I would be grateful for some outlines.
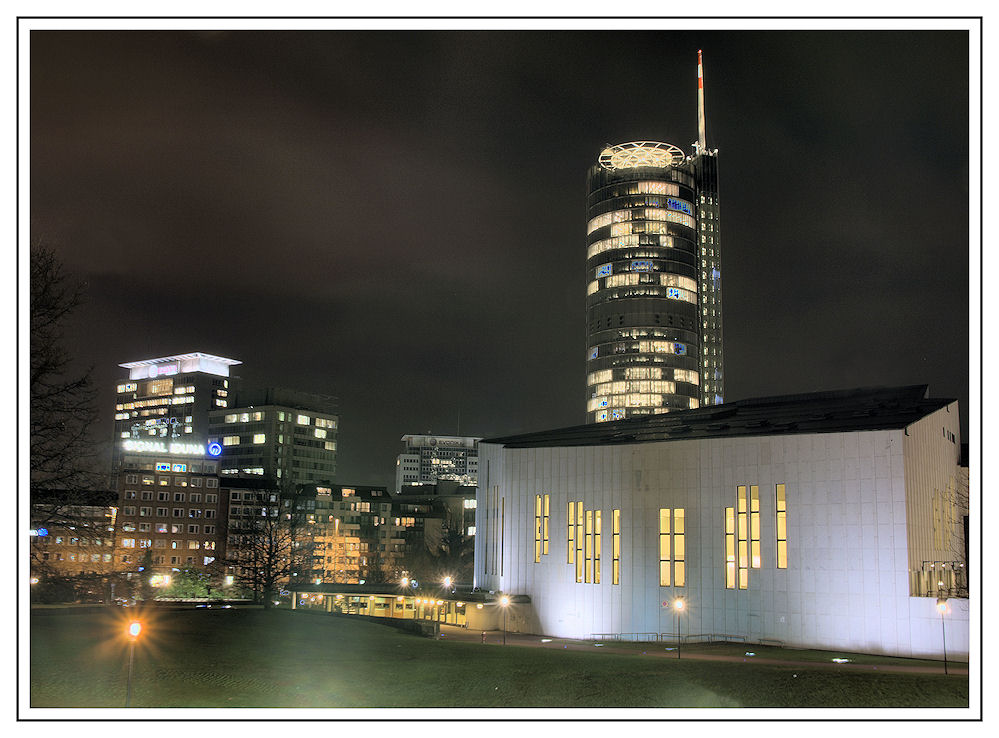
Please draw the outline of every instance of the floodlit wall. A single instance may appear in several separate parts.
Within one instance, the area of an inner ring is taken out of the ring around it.
[[[958,464],[931,443],[907,444],[904,430],[726,438],[583,447],[509,449],[480,443],[480,479],[477,508],[476,585],[483,589],[528,595],[537,616],[539,633],[564,637],[650,634],[672,637],[678,622],[670,603],[681,597],[686,604],[678,625],[683,635],[728,636],[754,642],[770,639],[792,646],[915,656],[942,656],[941,624],[935,597],[910,597],[907,514],[907,468],[914,464]],[[952,600],[946,623],[948,656],[968,654],[967,600]],[[910,438],[939,423],[934,413],[910,427]],[[778,526],[778,485],[783,485],[787,529]],[[909,494],[923,501],[922,479],[911,479]],[[778,540],[786,540],[786,568],[779,567]],[[906,459],[905,453],[926,456],[929,460]],[[549,496],[547,521],[544,515],[544,495]],[[908,514],[921,521],[926,511]],[[616,510],[620,533],[613,532]],[[676,525],[683,518],[682,541]],[[935,429],[941,443],[952,444]],[[758,512],[754,520],[754,486]]]

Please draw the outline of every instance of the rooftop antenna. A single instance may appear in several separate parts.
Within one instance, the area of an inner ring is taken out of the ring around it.
[[[702,59],[702,52],[699,48],[698,53],[697,75],[698,77],[698,153],[703,153],[706,149],[705,119],[704,108],[703,74]]]

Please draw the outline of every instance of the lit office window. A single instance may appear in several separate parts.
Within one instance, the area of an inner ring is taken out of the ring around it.
[[[620,585],[620,554],[621,550],[620,539],[621,526],[620,525],[620,510],[615,508],[612,512],[612,584],[616,585]]]
[[[240,439],[238,435],[233,436],[224,436],[222,440],[225,446],[239,445]]]
[[[576,544],[576,582],[580,584],[583,580],[584,558],[584,544],[585,540],[584,533],[584,520],[585,514],[582,501],[577,501],[576,506],[576,530],[575,534]]]
[[[736,579],[735,536],[735,510],[731,507],[725,508],[725,539],[726,561],[726,588],[731,589],[735,589]]]
[[[266,438],[266,434],[261,433],[259,434],[254,434],[253,439],[253,444],[261,444],[265,443]]]
[[[302,425],[310,425],[310,416],[304,415],[297,415],[297,424]]]
[[[787,568],[788,555],[787,548],[787,532],[786,509],[785,484],[776,484],[776,532],[777,554],[777,568]]]

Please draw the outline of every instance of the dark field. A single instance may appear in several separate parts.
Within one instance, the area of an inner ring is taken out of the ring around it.
[[[146,627],[136,647],[132,707],[580,707],[968,707],[968,676],[839,670],[817,659],[811,666],[664,658],[641,654],[580,651],[427,639],[373,623],[285,610],[234,609],[151,611],[143,618]],[[128,646],[123,631],[134,611],[117,609],[100,611],[44,610],[31,613],[31,707],[122,707],[125,701]]]

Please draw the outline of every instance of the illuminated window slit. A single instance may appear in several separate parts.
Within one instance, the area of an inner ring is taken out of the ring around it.
[[[786,504],[786,493],[785,484],[776,484],[776,522],[777,568],[784,569],[788,567]]]
[[[738,553],[739,589],[748,589],[748,572],[749,568],[748,549],[747,491],[746,486],[738,485]]]

